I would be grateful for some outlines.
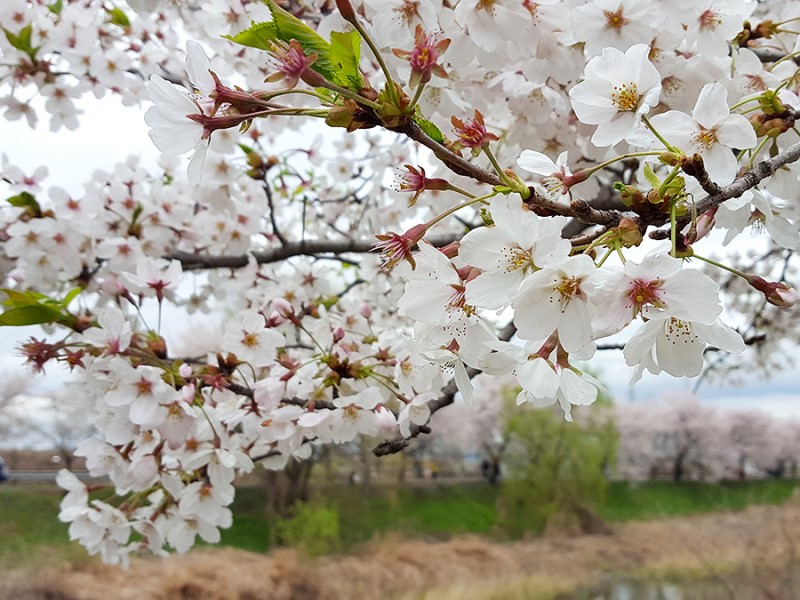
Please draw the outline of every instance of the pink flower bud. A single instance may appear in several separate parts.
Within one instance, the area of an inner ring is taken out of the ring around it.
[[[282,317],[290,320],[294,317],[295,313],[293,306],[284,298],[275,298],[272,302],[273,307],[276,312]]]
[[[752,287],[761,292],[769,303],[782,308],[788,308],[797,303],[800,298],[800,294],[793,288],[782,282],[768,282],[760,277],[748,274],[745,278]]]
[[[340,326],[334,330],[333,335],[333,339],[334,343],[338,343],[340,341],[345,337],[345,333],[344,329]]]
[[[356,16],[355,11],[350,1],[351,0],[336,0],[336,5],[342,17],[347,21],[351,23],[356,23]]]
[[[372,315],[373,311],[370,305],[364,302],[359,309],[359,314],[366,319],[369,319]]]

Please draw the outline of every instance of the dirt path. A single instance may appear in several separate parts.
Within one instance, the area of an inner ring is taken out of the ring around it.
[[[0,600],[361,600],[399,598],[406,594],[419,598],[492,598],[488,590],[534,581],[543,589],[562,590],[595,581],[609,572],[622,570],[661,575],[676,573],[709,576],[715,573],[757,571],[759,576],[777,578],[798,567],[796,542],[800,545],[800,503],[795,502],[779,507],[756,506],[743,511],[619,525],[612,535],[583,536],[501,544],[470,536],[440,543],[386,540],[367,545],[358,554],[305,560],[292,551],[277,551],[265,556],[228,549],[208,549],[162,559],[134,559],[128,571],[95,563],[79,567],[50,568],[35,574],[16,572],[0,578]]]

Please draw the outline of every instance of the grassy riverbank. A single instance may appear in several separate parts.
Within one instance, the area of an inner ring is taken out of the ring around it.
[[[498,489],[481,482],[450,485],[444,484],[404,487],[373,487],[347,486],[325,491],[313,504],[334,510],[338,518],[338,538],[334,548],[345,551],[372,539],[395,535],[424,540],[443,540],[459,534],[476,534],[493,537],[496,517],[495,505]],[[777,480],[710,484],[651,482],[639,484],[613,482],[609,488],[607,505],[600,510],[600,516],[611,524],[716,511],[739,510],[753,504],[778,504],[787,500],[800,482]],[[0,487],[0,568],[67,560],[73,563],[86,559],[81,549],[68,541],[67,526],[57,521],[60,492],[51,485],[27,484]],[[275,528],[264,516],[264,490],[254,487],[238,489],[234,510],[234,526],[222,533],[222,545],[255,552],[268,551]]]

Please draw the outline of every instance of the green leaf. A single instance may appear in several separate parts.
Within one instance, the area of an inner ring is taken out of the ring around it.
[[[48,296],[32,291],[20,292],[12,289],[4,288],[2,290],[8,297],[2,302],[6,306],[15,307],[40,304],[43,301],[49,300]]]
[[[253,22],[250,27],[233,36],[224,35],[223,37],[238,44],[263,50],[271,50],[271,43],[278,39],[277,28],[274,22],[267,22],[257,23]]]
[[[111,23],[119,26],[125,29],[129,28],[131,24],[129,19],[124,11],[115,6],[107,11],[109,15]]]
[[[24,191],[19,194],[11,197],[7,199],[7,202],[13,206],[20,208],[24,208],[32,215],[41,215],[41,208],[33,195],[26,191]]]
[[[331,32],[330,61],[333,68],[333,77],[334,83],[357,92],[363,87],[363,82],[359,68],[361,45],[361,37],[357,31],[350,32]]]
[[[38,304],[8,309],[0,315],[0,326],[22,326],[47,323],[59,322],[63,320],[64,316],[56,307]]]
[[[306,55],[315,53],[319,56],[312,68],[327,78],[331,77],[330,44],[306,24],[302,21],[270,0],[265,0],[272,14],[279,39],[287,43],[293,39],[297,40],[303,48]]]
[[[48,10],[49,10],[56,15],[60,15],[63,9],[63,0],[58,0],[47,6]]]
[[[643,171],[646,179],[653,189],[658,189],[661,185],[661,180],[657,177],[648,163],[645,163]]]
[[[8,42],[16,49],[34,58],[38,48],[33,48],[31,43],[32,41],[32,25],[30,24],[20,30],[18,34],[15,34],[3,27]]]
[[[76,287],[69,291],[66,295],[61,301],[60,304],[65,308],[67,308],[74,298],[75,298],[83,291],[81,287]]]
[[[415,116],[414,120],[427,135],[440,144],[444,144],[444,137],[442,133],[434,123],[420,116]]]
[[[279,41],[288,43],[294,38],[303,47],[304,53],[308,56],[314,53],[318,56],[311,68],[329,80],[333,80],[333,70],[330,59],[331,48],[329,43],[306,24],[270,0],[264,0],[272,14],[273,20],[265,23],[252,23],[249,28],[233,36],[222,36],[238,44],[265,50],[271,50],[270,42]]]

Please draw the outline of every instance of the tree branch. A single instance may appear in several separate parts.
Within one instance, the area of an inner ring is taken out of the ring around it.
[[[769,159],[760,162],[750,171],[735,180],[730,185],[723,187],[719,193],[706,197],[697,204],[697,213],[701,214],[729,199],[741,196],[744,192],[754,187],[760,182],[774,174],[777,170],[786,165],[797,161],[800,157],[800,142],[797,142],[784,151]]]
[[[308,256],[320,258],[316,255],[352,253],[369,253],[376,242],[372,239],[352,239],[348,240],[308,240],[288,242],[281,246],[258,252],[251,253],[258,264],[266,264],[282,261],[295,256]],[[244,268],[248,263],[249,255],[220,255],[198,254],[181,251],[176,251],[165,257],[169,260],[178,260],[185,270],[211,269],[218,268]],[[461,234],[452,234],[429,237],[425,239],[436,247],[443,246],[460,239]]]
[[[494,173],[478,166],[458,155],[430,137],[416,124],[416,123],[412,122],[399,132],[433,151],[434,155],[456,174],[472,178],[478,181],[495,186],[504,184],[500,178]]]
[[[386,440],[373,449],[375,456],[381,457],[399,452],[405,449],[409,444],[411,439],[416,437],[422,433],[430,433],[431,431],[427,424],[420,426],[412,424],[410,428],[411,433],[409,437],[398,436],[390,440]],[[431,416],[439,410],[453,403],[458,389],[454,378],[443,388],[439,397],[427,403],[430,408]],[[498,338],[504,341],[510,340],[516,332],[516,328],[512,322],[505,326],[498,336]],[[474,368],[468,368],[467,373],[470,379],[481,373],[481,370]]]

